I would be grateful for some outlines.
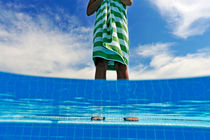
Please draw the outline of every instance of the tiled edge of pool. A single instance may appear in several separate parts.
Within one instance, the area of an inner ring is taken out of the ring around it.
[[[117,140],[121,139],[126,140],[140,140],[138,139],[145,140],[189,140],[208,140],[210,136],[209,129],[193,127],[194,128],[186,127],[188,128],[182,127],[176,127],[154,126],[130,126],[122,125],[124,126],[116,125],[118,126],[106,125],[100,125],[74,124],[68,125],[70,124],[43,124],[25,123],[27,124],[21,123],[0,123],[0,134],[1,140],[22,140],[22,139],[26,140],[30,139],[31,140],[44,140],[48,139],[53,140],[70,140],[74,139],[83,140]]]

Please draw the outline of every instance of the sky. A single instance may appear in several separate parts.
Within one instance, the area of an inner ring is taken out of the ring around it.
[[[0,71],[27,75],[82,79],[94,79],[95,71],[95,67],[92,58],[93,43],[92,43],[95,14],[91,16],[86,16],[86,11],[88,0],[32,0],[28,1],[24,0],[0,0]],[[210,76],[210,9],[209,0],[133,0],[132,6],[127,6],[129,37],[129,64],[128,68],[130,80],[161,79],[167,79],[206,76]],[[107,80],[116,80],[116,71],[107,71]]]

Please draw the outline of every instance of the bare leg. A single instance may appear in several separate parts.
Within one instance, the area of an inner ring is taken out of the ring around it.
[[[126,79],[129,80],[128,71],[127,66],[119,62],[116,62],[115,60],[115,66],[117,73],[117,78],[118,80],[122,79]]]
[[[99,59],[99,60],[97,64],[96,65],[95,79],[105,79],[106,81],[106,73],[108,62],[107,60],[100,58]]]

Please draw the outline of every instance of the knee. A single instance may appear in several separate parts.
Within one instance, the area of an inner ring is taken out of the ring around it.
[[[99,60],[96,66],[96,68],[102,69],[106,70],[107,68],[108,62],[105,60],[101,60],[100,62]]]

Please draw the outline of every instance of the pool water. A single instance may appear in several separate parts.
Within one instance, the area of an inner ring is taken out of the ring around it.
[[[22,140],[34,139],[38,140],[51,139],[80,139],[106,140],[123,139],[151,139],[160,140],[165,139],[169,140],[174,139],[204,139],[208,140],[210,137],[210,87],[208,83],[210,83],[210,77],[203,77],[176,79],[156,80],[144,80],[128,81],[124,80],[116,81],[73,79],[42,77],[21,75],[1,72],[0,75],[0,140]],[[140,121],[130,122],[124,121],[123,117],[137,117]],[[102,121],[91,121],[91,116],[102,116],[106,119]]]
[[[84,140],[117,140],[121,139],[128,140],[154,140],[152,139],[159,140],[178,140],[182,139],[191,140],[208,140],[209,136],[209,129],[205,128],[192,127],[178,127],[156,126],[147,126],[135,125],[137,126],[129,125],[99,125],[91,124],[93,125],[85,124],[70,124],[48,123],[1,123],[1,130],[3,126],[4,127],[3,132],[1,131],[1,140],[19,140],[23,139],[28,140],[44,140],[48,139],[57,140],[69,140],[73,139]]]

